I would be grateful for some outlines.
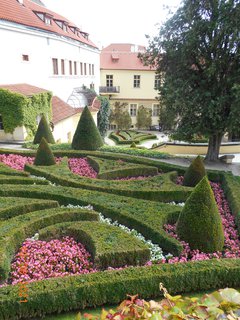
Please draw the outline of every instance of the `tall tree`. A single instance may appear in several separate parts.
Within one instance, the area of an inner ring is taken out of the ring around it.
[[[149,129],[150,125],[151,127],[152,121],[151,110],[148,109],[142,105],[138,108],[137,115],[136,121],[137,119],[136,125],[138,129]]]
[[[110,107],[110,103],[108,97],[98,96],[98,100],[100,100],[101,104],[100,109],[98,113],[98,128],[100,133],[103,139],[105,137],[109,128],[109,123]]]
[[[178,132],[188,135],[196,133],[207,135],[209,139],[208,151],[206,156],[207,160],[214,161],[218,159],[221,140],[225,132],[236,130],[240,125],[240,34],[239,30],[240,12],[240,0],[184,0],[182,5],[178,10],[164,25],[160,30],[158,36],[150,40],[148,50],[142,58],[147,63],[156,66],[157,72],[162,80],[159,90],[160,102],[172,113],[178,118]]]
[[[127,103],[125,103],[115,102],[110,114],[110,122],[114,122],[117,125],[118,129],[128,129],[130,128],[132,123],[131,118],[127,109]]]

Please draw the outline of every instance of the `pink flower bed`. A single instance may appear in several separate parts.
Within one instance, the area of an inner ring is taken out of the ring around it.
[[[169,263],[182,262],[197,260],[207,260],[213,258],[240,258],[240,243],[237,228],[234,221],[234,217],[232,215],[227,201],[221,188],[219,183],[215,183],[211,182],[211,186],[214,193],[215,198],[222,221],[224,232],[225,239],[223,252],[217,252],[210,254],[203,253],[198,250],[191,250],[188,243],[180,241],[184,249],[180,257],[175,257],[168,260]],[[179,239],[176,233],[176,225],[165,225],[165,230],[173,237],[179,240]],[[178,182],[181,184],[182,178],[180,178]]]
[[[87,160],[87,158],[72,158],[68,160],[68,164],[70,169],[72,172],[73,173],[78,175],[83,176],[90,178],[95,178],[97,177],[97,173],[89,164]]]
[[[90,260],[90,255],[86,250],[82,244],[76,242],[73,238],[66,237],[61,240],[52,240],[48,242],[44,241],[36,241],[26,240],[23,244],[15,258],[14,262],[12,264],[11,283],[14,284],[24,281],[29,282],[54,277],[62,277],[67,275],[80,274],[84,274],[98,271],[92,267],[94,266]]]
[[[31,157],[24,156],[12,154],[0,154],[0,162],[2,162],[11,168],[14,169],[18,170],[23,171],[24,169],[25,164],[33,164],[35,158]]]
[[[75,174],[91,178],[95,178],[97,177],[97,173],[89,164],[87,160],[87,158],[70,158],[68,162],[70,170]],[[25,164],[30,164],[31,166],[34,162],[35,157],[30,157],[12,154],[0,154],[0,162],[2,162],[11,168],[14,169],[18,170],[23,171],[24,169]],[[60,163],[61,162],[61,158],[55,158],[56,163]]]

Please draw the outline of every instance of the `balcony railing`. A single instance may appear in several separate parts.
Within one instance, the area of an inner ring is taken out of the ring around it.
[[[120,86],[115,86],[109,87],[105,86],[101,86],[100,85],[99,90],[100,95],[101,93],[104,94],[116,94],[120,93]]]

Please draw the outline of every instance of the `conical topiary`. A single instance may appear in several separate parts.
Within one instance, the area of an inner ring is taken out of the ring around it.
[[[72,148],[78,150],[96,150],[104,144],[101,136],[99,131],[89,110],[87,106],[86,106],[83,111],[80,117],[72,142]]]
[[[48,166],[56,164],[54,156],[45,138],[43,137],[41,140],[41,141],[37,150],[36,156],[35,158],[34,165]]]
[[[55,141],[52,133],[48,123],[44,114],[43,114],[39,123],[36,134],[35,135],[33,143],[35,144],[39,144],[41,141],[42,137],[44,137],[48,143],[55,144]]]
[[[224,243],[224,234],[221,219],[211,186],[206,175],[197,185],[190,196],[187,200],[177,222],[177,233],[180,239],[189,243],[191,249],[198,249],[203,252],[208,253],[222,250]]]
[[[202,158],[199,156],[197,156],[192,162],[188,169],[186,171],[184,175],[183,184],[185,186],[195,187],[201,180],[206,174],[206,171],[203,162]]]

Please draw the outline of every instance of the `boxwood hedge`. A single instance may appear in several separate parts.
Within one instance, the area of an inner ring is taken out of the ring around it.
[[[58,238],[67,235],[72,237],[77,241],[83,244],[91,255],[95,266],[101,269],[106,269],[109,267],[122,267],[126,265],[142,265],[150,260],[150,250],[143,242],[117,227],[95,221],[87,222],[89,221],[82,221],[80,222],[55,224],[39,231],[40,239],[45,239],[49,240],[53,238]]]
[[[131,295],[138,294],[142,298],[148,299],[160,297],[159,284],[161,281],[168,290],[170,294],[184,293],[214,289],[226,287],[239,287],[240,283],[240,259],[213,259],[213,260],[173,264],[156,265],[149,267],[133,267],[121,270],[100,272],[76,276],[71,276],[60,278],[55,278],[29,283],[27,285],[28,299],[27,303],[20,303],[19,290],[19,285],[0,287],[0,318],[4,320],[14,320],[41,317],[47,314],[64,312],[71,310],[76,310],[108,304],[116,304],[126,298],[126,293]]]

